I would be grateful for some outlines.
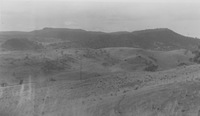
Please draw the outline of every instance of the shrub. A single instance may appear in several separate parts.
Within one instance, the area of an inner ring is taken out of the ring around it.
[[[157,70],[158,69],[158,65],[152,64],[151,64],[144,69],[146,71],[148,71],[153,72]]]
[[[1,83],[1,87],[5,87],[9,85],[6,83]]]
[[[193,56],[192,61],[198,63],[199,65],[200,61],[200,46],[198,46],[198,49],[194,51],[191,52],[194,54],[194,58]]]
[[[57,81],[53,78],[50,78],[49,81]]]
[[[195,54],[195,55],[193,59],[193,61],[199,64],[200,62],[200,52],[196,53]]]

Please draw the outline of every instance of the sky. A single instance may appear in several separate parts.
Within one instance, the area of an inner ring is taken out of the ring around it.
[[[200,0],[0,0],[0,31],[29,31],[41,29],[45,27],[62,28],[85,29],[83,30],[96,31],[110,32],[121,31],[131,31],[147,29],[160,28],[168,28],[176,32],[187,36],[196,37],[200,38]]]

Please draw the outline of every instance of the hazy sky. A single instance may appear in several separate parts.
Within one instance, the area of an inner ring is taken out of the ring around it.
[[[45,27],[77,28],[80,28],[85,30],[102,31],[108,32],[119,31],[130,31],[146,29],[153,28],[169,28],[181,34],[200,38],[200,2],[197,0],[168,0],[168,2],[164,0],[99,0],[70,0],[66,1],[62,0],[57,1],[53,0],[25,0],[21,1],[11,0],[0,0],[0,30],[3,31],[13,30],[24,31],[28,31],[37,29],[41,29]]]

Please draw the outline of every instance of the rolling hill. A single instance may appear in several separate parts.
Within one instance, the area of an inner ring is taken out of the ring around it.
[[[153,29],[131,32],[116,32],[112,33],[94,32],[77,29],[46,28],[28,32],[0,32],[0,38],[1,48],[8,51],[0,51],[0,116],[134,116],[200,116],[200,76],[200,47],[195,51],[191,51],[200,41],[199,39],[183,36],[169,29]],[[38,47],[42,49],[37,51]]]
[[[181,35],[171,30],[166,28],[152,29],[130,32],[115,32],[111,33],[99,32],[87,31],[79,29],[56,28],[44,28],[44,29],[32,31],[30,32],[0,32],[0,38],[1,42],[4,42],[9,39],[16,38],[26,38],[30,39],[34,41],[43,42],[50,42],[54,39],[53,45],[56,49],[56,42],[56,41],[60,42],[65,41],[66,43],[72,45],[69,47],[90,48],[97,49],[101,48],[114,47],[130,47],[147,49],[156,50],[167,50],[184,49],[188,49],[190,50],[195,48],[195,46],[199,45],[200,41],[200,40],[196,38],[188,37]],[[57,44],[59,47],[60,45],[61,44]]]

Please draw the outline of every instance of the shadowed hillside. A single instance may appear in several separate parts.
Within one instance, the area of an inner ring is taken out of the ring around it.
[[[1,46],[4,50],[34,50],[41,49],[42,47],[42,45],[34,41],[29,40],[24,38],[13,38],[15,39],[10,39],[4,42]]]

